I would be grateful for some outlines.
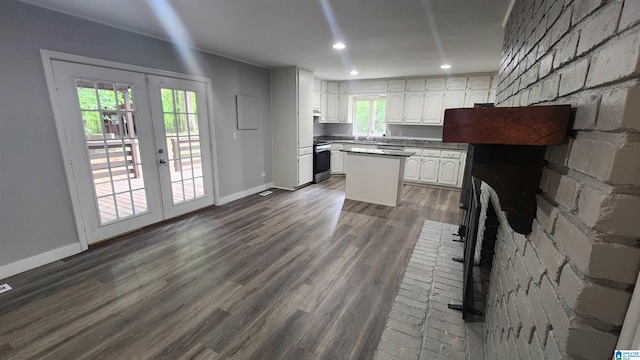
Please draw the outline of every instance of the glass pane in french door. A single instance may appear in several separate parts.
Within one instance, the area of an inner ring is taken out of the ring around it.
[[[83,79],[76,79],[76,87],[87,151],[89,156],[92,185],[95,193],[100,226],[148,212],[149,208],[144,182],[136,120],[136,111],[131,84]]]
[[[202,164],[202,155],[197,104],[197,93],[193,91],[179,90],[161,87],[160,89],[162,105],[162,115],[164,119],[165,137],[170,174],[172,202],[174,205],[200,198],[205,197]]]

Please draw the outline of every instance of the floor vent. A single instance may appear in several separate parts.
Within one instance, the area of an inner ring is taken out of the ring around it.
[[[260,192],[259,195],[262,196],[267,196],[273,193],[273,191],[262,191],[264,192]]]
[[[0,293],[2,293],[12,290],[12,289],[9,285],[5,283],[5,284],[0,285]]]

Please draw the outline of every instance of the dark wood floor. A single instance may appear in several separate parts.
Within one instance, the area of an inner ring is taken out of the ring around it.
[[[375,350],[394,297],[425,218],[454,224],[459,222],[458,202],[459,192],[407,185],[404,189],[404,201],[395,208],[344,200],[344,177],[333,177],[327,181],[292,192],[277,190],[267,198],[256,195],[222,206],[210,208],[112,240],[81,254],[7,279],[14,290],[0,295],[0,359],[133,359],[160,358],[175,359],[371,359]]]

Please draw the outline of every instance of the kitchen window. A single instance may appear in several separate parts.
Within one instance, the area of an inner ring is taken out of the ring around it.
[[[361,98],[355,98],[354,110],[353,132],[355,136],[382,136],[385,134],[386,126],[385,120],[386,106],[386,100],[384,97],[368,98]]]

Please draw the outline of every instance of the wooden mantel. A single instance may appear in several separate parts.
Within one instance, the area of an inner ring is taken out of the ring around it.
[[[539,190],[539,183],[544,161],[544,156],[547,145],[557,145],[565,143],[571,112],[571,105],[551,105],[546,106],[512,107],[482,107],[451,109],[445,110],[443,133],[443,142],[471,143],[468,153],[467,161],[469,174],[485,182],[495,190],[500,200],[501,209],[505,211],[508,222],[514,231],[523,234],[529,234],[536,209],[535,197]]]

